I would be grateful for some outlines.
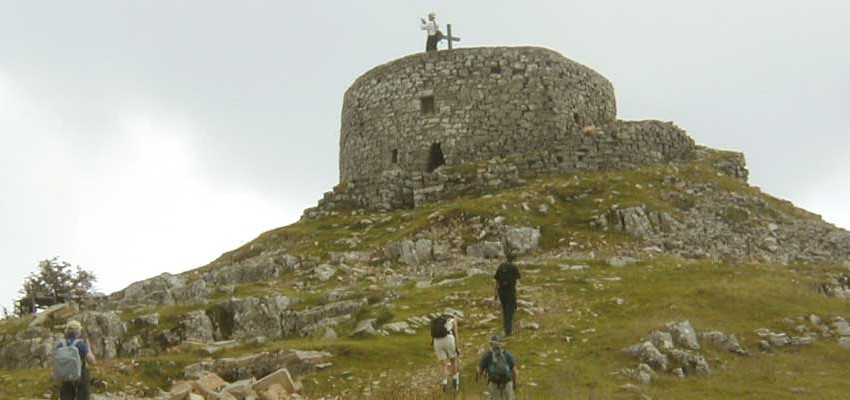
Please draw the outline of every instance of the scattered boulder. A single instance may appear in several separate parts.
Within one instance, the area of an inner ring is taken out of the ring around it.
[[[741,345],[735,335],[726,335],[719,331],[703,332],[700,336],[704,341],[722,350],[746,356],[747,352]]]
[[[525,254],[537,249],[541,235],[539,230],[535,228],[525,227],[516,227],[514,228],[509,228],[505,233],[505,242],[508,250],[513,254],[520,255]]]
[[[314,276],[319,280],[324,282],[329,280],[337,273],[337,268],[331,265],[327,264],[322,264],[314,269]]]
[[[504,249],[502,243],[497,241],[486,241],[468,246],[466,252],[470,257],[489,259],[500,258],[504,258]]]
[[[674,365],[684,371],[685,375],[705,375],[710,373],[710,369],[704,357],[701,355],[695,352],[687,350],[673,349],[669,353]]]
[[[362,338],[376,335],[377,331],[375,330],[374,325],[375,319],[368,319],[359,321],[354,329],[349,336],[357,338]]]
[[[666,324],[666,328],[670,331],[673,339],[676,344],[690,350],[699,350],[700,348],[695,331],[688,320],[684,320],[682,321],[670,322]]]
[[[402,263],[411,266],[424,264],[434,259],[433,250],[434,246],[432,241],[427,239],[420,239],[415,242],[411,240],[404,240],[392,243],[385,248],[385,255],[391,260],[397,260]]]
[[[642,363],[644,363],[650,366],[655,370],[666,371],[668,367],[668,360],[667,356],[663,354],[649,341],[646,341],[627,348],[623,351],[631,356],[637,358]]]
[[[614,256],[616,257],[611,257],[606,260],[609,266],[621,268],[639,262],[639,260],[635,258],[626,256]]]
[[[649,340],[656,348],[664,351],[673,349],[675,347],[673,341],[671,334],[667,332],[661,331],[656,331],[649,335]]]
[[[204,343],[214,342],[214,330],[212,322],[205,312],[201,310],[188,312],[186,315],[179,323],[179,329],[181,333],[181,338],[185,341]]]
[[[279,385],[288,393],[297,393],[301,391],[301,384],[293,380],[288,370],[282,368],[270,374],[259,380],[253,385],[253,389],[258,392],[263,391],[274,385]]]

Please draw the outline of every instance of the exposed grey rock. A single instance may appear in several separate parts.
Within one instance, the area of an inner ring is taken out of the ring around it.
[[[205,343],[214,342],[214,330],[212,322],[205,312],[201,310],[195,310],[187,313],[183,319],[179,322],[179,329],[183,340],[192,342]]]
[[[519,255],[525,254],[537,249],[541,235],[539,229],[528,227],[518,227],[514,228],[509,228],[505,233],[505,241],[508,251],[514,254]]]
[[[786,333],[777,333],[771,332],[767,337],[768,342],[771,346],[778,347],[783,347],[787,345],[791,344],[791,340]]]
[[[142,347],[142,342],[141,338],[137,335],[132,337],[128,339],[124,339],[121,344],[120,352],[119,354],[124,357],[132,357],[138,355]]]
[[[665,351],[675,348],[671,334],[667,332],[660,331],[656,331],[649,335],[648,339],[657,349]]]
[[[687,350],[673,349],[669,353],[673,365],[682,369],[686,375],[704,375],[710,373],[710,369],[706,361],[703,356],[695,352]]]
[[[30,328],[23,334],[11,341],[0,345],[0,368],[9,369],[45,368],[51,365],[54,346],[63,338],[58,334],[53,335],[47,330],[40,327]]]
[[[641,362],[647,364],[656,370],[666,371],[668,366],[668,360],[667,356],[663,354],[649,341],[648,341],[628,347],[623,351],[631,356],[637,358]]]
[[[262,251],[259,255],[242,260],[234,264],[216,266],[216,268],[205,274],[203,278],[209,286],[218,287],[229,285],[235,285],[243,283],[264,281],[276,279],[282,274],[300,269],[302,263],[299,258],[289,255],[283,250]]]
[[[722,350],[743,355],[747,354],[746,350],[741,346],[735,335],[725,335],[724,333],[717,331],[712,331],[710,332],[705,332],[700,335],[702,340]]]
[[[404,321],[390,323],[382,325],[382,329],[395,333],[403,333],[410,328],[410,325]]]
[[[213,289],[207,287],[207,283],[203,280],[200,279],[187,283],[182,286],[173,288],[170,291],[175,303],[181,304],[204,303],[206,297],[213,293]]]
[[[130,320],[130,324],[137,329],[142,330],[155,328],[159,326],[159,313],[153,313],[137,317]]]
[[[117,357],[119,346],[119,342],[127,331],[127,327],[114,312],[104,312],[86,311],[71,318],[80,322],[83,328],[83,334],[87,341],[92,344],[92,350],[96,357],[104,359],[109,359]]]
[[[377,332],[374,327],[375,319],[368,319],[359,321],[354,329],[351,333],[350,336],[358,338],[373,336],[377,334]]]
[[[261,378],[282,368],[286,368],[295,379],[316,370],[317,365],[328,362],[332,354],[326,352],[291,350],[282,350],[275,352],[266,352],[234,358],[223,358],[216,360],[204,360],[183,368],[184,376],[189,379],[195,379],[209,372],[215,373],[227,381],[235,381],[254,378]]]
[[[333,328],[327,327],[322,337],[323,340],[334,340],[338,338],[338,336],[336,332]]]
[[[184,285],[184,280],[181,276],[164,273],[153,278],[133,283],[123,290],[115,293],[108,298],[118,300],[126,303],[139,302],[146,302],[146,299],[157,299],[152,304],[160,305],[161,304],[169,304],[167,299],[170,298],[170,290]],[[152,297],[155,293],[159,294]]]
[[[838,336],[850,336],[850,323],[847,323],[849,322],[842,320],[838,320],[840,321],[837,321],[832,324]]]
[[[467,255],[472,257],[488,259],[499,258],[504,258],[504,251],[502,243],[497,241],[484,241],[467,247]]]
[[[666,328],[669,330],[674,341],[678,345],[691,350],[699,350],[700,348],[695,331],[688,320],[681,320],[683,321],[670,322],[666,324]]]
[[[323,264],[316,267],[314,271],[314,274],[317,279],[321,281],[327,281],[331,279],[337,272],[337,268],[331,265],[327,264]]]
[[[404,240],[392,243],[385,248],[385,255],[391,260],[396,260],[407,265],[420,265],[429,262],[433,259],[433,241],[426,239],[420,239],[416,241],[408,240]]]
[[[233,339],[242,340],[258,336],[263,336],[274,339],[283,338],[283,331],[281,321],[281,316],[288,308],[290,304],[290,299],[284,296],[273,296],[258,298],[251,297],[232,299],[214,307],[211,311],[212,321],[215,327],[215,339],[220,340]]]
[[[611,257],[606,260],[609,265],[614,267],[618,267],[620,268],[639,262],[639,260],[632,257],[624,256],[614,256],[616,257]]]

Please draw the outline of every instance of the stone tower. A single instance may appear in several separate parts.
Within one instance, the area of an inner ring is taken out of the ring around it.
[[[340,184],[320,201],[319,208],[357,207],[387,209],[409,207],[466,193],[508,187],[519,182],[521,177],[573,173],[579,171],[626,168],[678,158],[690,152],[695,144],[684,132],[672,124],[655,121],[624,122],[616,119],[616,104],[613,86],[604,76],[549,49],[533,47],[495,47],[491,48],[467,48],[415,54],[375,67],[358,78],[345,93],[341,121],[339,166]]]

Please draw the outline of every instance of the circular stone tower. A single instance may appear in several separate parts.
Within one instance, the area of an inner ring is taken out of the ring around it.
[[[495,157],[506,157],[543,152],[580,134],[582,128],[589,126],[604,126],[615,121],[616,107],[613,86],[602,75],[551,50],[534,47],[496,47],[492,48],[468,48],[411,55],[374,68],[358,78],[345,93],[342,114],[340,145],[340,183],[376,177],[391,170],[413,173],[427,173],[444,164],[453,165],[490,160]]]

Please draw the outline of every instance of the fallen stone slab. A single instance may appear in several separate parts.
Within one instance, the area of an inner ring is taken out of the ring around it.
[[[259,380],[253,386],[254,391],[264,391],[274,385],[280,385],[289,393],[297,393],[301,391],[301,386],[299,382],[293,380],[289,372],[285,369],[281,369]]]

